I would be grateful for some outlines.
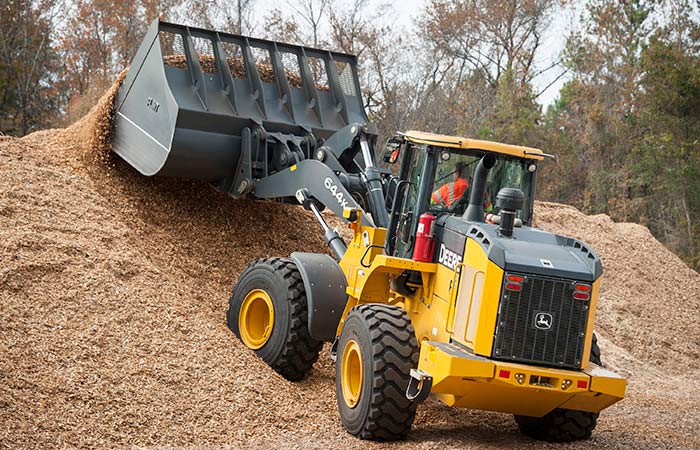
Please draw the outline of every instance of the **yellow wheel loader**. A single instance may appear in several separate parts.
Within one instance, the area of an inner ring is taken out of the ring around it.
[[[532,228],[536,175],[546,154],[537,149],[414,131],[399,133],[388,141],[380,156],[388,164],[400,163],[399,171],[379,167],[376,154],[377,129],[364,112],[355,56],[155,21],[149,30],[116,98],[113,150],[143,174],[202,179],[236,198],[244,197],[302,205],[317,217],[332,255],[295,252],[286,257],[255,260],[239,277],[230,300],[227,325],[251,351],[289,380],[302,380],[311,369],[326,341],[336,364],[336,393],[340,420],[349,433],[364,439],[389,440],[405,438],[410,431],[417,405],[431,394],[450,406],[512,413],[521,431],[534,439],[568,441],[590,437],[600,411],[625,397],[626,380],[602,367],[593,328],[602,272],[601,260],[585,242]],[[354,233],[348,243],[320,215],[325,207],[344,220]]]

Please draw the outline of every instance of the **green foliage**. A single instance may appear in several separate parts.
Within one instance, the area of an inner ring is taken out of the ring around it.
[[[654,1],[609,2],[596,0],[587,3],[586,34],[573,34],[567,43],[565,65],[572,71],[573,79],[560,91],[560,98],[546,113],[544,124],[547,145],[559,155],[555,170],[541,178],[545,185],[541,192],[546,198],[573,204],[593,213],[604,212],[619,220],[635,221],[647,225],[655,235],[696,269],[700,268],[700,81],[698,10],[683,0],[659,3]]]
[[[643,132],[639,144],[631,153],[629,162],[639,186],[646,189],[650,196],[661,200],[669,217],[661,217],[651,214],[650,226],[658,233],[665,233],[675,249],[697,267],[700,262],[698,252],[700,245],[700,173],[700,56],[690,53],[687,47],[666,40],[660,35],[654,37],[641,55],[640,61],[643,72],[641,83],[642,93],[639,100],[640,109],[637,115],[637,124]],[[670,224],[663,220],[671,220]]]
[[[541,108],[536,101],[529,83],[518,85],[511,72],[507,71],[499,80],[496,93],[494,113],[484,125],[489,131],[487,138],[502,142],[535,147],[541,144],[539,123],[541,115]]]

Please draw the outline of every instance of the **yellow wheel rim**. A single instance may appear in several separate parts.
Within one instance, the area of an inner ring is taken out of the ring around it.
[[[256,289],[249,292],[243,301],[241,307],[238,320],[239,329],[242,341],[248,347],[254,350],[259,349],[265,345],[269,339],[272,332],[274,321],[274,310],[271,298],[264,290]]]
[[[359,401],[362,389],[363,379],[363,366],[360,348],[358,343],[354,340],[350,340],[344,348],[342,357],[341,376],[342,389],[344,400],[350,408],[354,408]]]

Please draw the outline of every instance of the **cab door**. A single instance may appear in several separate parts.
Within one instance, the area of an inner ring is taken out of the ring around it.
[[[402,163],[401,173],[405,175],[405,179],[408,184],[403,193],[403,198],[400,204],[399,215],[396,237],[395,256],[409,259],[412,255],[414,245],[416,228],[420,215],[427,210],[435,167],[435,149],[430,146],[411,143],[408,147],[408,151]]]

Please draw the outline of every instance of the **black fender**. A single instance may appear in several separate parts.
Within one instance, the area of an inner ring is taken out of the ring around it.
[[[348,297],[346,292],[347,282],[344,274],[338,263],[327,254],[314,253],[294,252],[291,257],[300,273],[304,284],[308,306],[308,326],[310,335],[315,339],[333,341],[336,337],[336,331],[346,305]]]

